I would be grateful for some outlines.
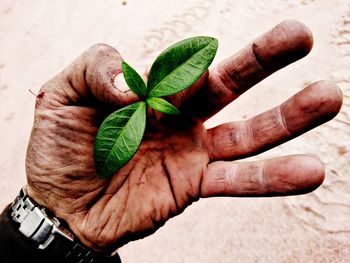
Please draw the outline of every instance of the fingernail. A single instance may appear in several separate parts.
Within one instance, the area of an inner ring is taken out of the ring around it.
[[[114,86],[119,90],[123,92],[129,91],[130,89],[127,84],[125,80],[122,72],[118,73],[117,73],[114,79]]]

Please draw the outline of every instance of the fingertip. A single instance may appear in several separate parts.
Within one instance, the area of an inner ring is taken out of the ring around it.
[[[307,179],[308,184],[305,184],[305,188],[307,191],[312,191],[318,188],[323,182],[325,178],[325,166],[324,164],[318,156],[314,155],[301,155],[300,160],[296,160],[304,164],[303,167],[303,172],[302,176]]]
[[[322,161],[318,157],[311,155],[294,155],[292,156],[285,157],[274,159],[277,161],[276,166],[272,165],[269,167],[276,170],[270,172],[276,176],[275,179],[279,181],[274,183],[275,187],[279,185],[280,190],[276,192],[284,193],[288,195],[293,194],[302,194],[310,192],[315,190],[321,185],[325,178],[325,167]]]
[[[281,68],[307,55],[311,51],[313,44],[313,38],[311,30],[306,25],[299,21],[295,20],[285,20],[276,26],[271,30],[253,42],[252,48],[257,60],[267,70],[272,72]]]
[[[338,114],[342,106],[343,96],[341,91],[335,83],[327,81],[319,81],[308,86],[281,105],[281,111],[283,112],[284,120],[289,132],[295,136],[299,135],[332,119]]]
[[[309,27],[301,21],[293,19],[289,19],[282,22],[278,25],[277,24],[276,28],[280,27],[285,29],[283,30],[289,31],[293,40],[295,45],[295,49],[299,51],[301,55],[305,56],[306,55],[312,50],[313,44],[313,35]]]
[[[312,96],[313,100],[317,101],[319,105],[319,107],[323,107],[325,109],[322,111],[328,112],[328,113],[331,118],[335,117],[340,110],[342,106],[343,100],[343,95],[341,90],[337,84],[333,82],[329,81],[318,81],[308,86],[306,89],[310,90],[309,91],[310,96]]]

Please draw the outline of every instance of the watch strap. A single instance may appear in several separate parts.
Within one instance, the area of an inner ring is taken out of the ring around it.
[[[47,248],[49,255],[54,257],[58,256],[64,258],[63,262],[76,263],[113,263],[120,263],[121,261],[118,254],[112,256],[108,256],[97,253],[78,242],[71,242],[65,239],[55,239]]]

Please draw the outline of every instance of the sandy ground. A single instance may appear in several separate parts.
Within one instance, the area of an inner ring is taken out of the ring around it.
[[[170,44],[187,36],[200,35],[212,35],[219,39],[220,47],[214,63],[237,51],[252,39],[281,21],[290,18],[301,20],[310,27],[314,34],[315,44],[312,53],[306,58],[277,73],[253,88],[207,123],[208,128],[223,122],[247,118],[277,105],[310,83],[320,79],[329,79],[338,82],[345,95],[343,109],[336,119],[294,140],[261,155],[262,158],[286,154],[309,153],[318,155],[327,165],[327,177],[323,186],[311,194],[298,197],[254,199],[222,198],[203,200],[194,204],[181,215],[171,220],[155,234],[142,240],[133,242],[120,249],[120,254],[124,262],[203,262],[349,262],[350,254],[350,76],[350,0],[344,0],[245,0],[214,0],[190,1],[152,0],[56,1],[34,0],[28,1],[0,0],[0,167],[0,208],[10,202],[25,183],[24,162],[26,147],[33,119],[34,96],[27,90],[37,92],[42,84],[62,69],[83,51],[95,43],[102,42],[115,46],[130,63],[142,69],[153,60],[158,52]]]

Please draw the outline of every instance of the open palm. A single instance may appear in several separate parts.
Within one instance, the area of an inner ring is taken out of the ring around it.
[[[112,251],[128,242],[153,233],[171,217],[181,213],[188,205],[202,197],[219,196],[266,196],[304,193],[313,190],[323,182],[324,168],[321,162],[313,157],[302,155],[283,157],[257,162],[231,162],[233,160],[256,154],[286,141],[334,117],[341,107],[342,96],[338,88],[331,83],[319,82],[311,85],[279,106],[243,122],[227,123],[207,130],[202,123],[209,118],[249,88],[270,74],[307,54],[312,47],[312,35],[305,26],[295,21],[285,21],[259,38],[240,52],[224,61],[204,76],[189,90],[168,98],[182,111],[181,117],[169,119],[150,112],[148,125],[141,145],[135,156],[119,171],[108,180],[101,180],[96,174],[93,158],[93,144],[100,122],[112,111],[139,100],[131,91],[124,92],[114,86],[114,77],[121,72],[121,57],[116,50],[106,45],[94,45],[61,73],[44,85],[37,97],[34,126],[28,148],[26,165],[28,181],[28,192],[38,203],[51,209],[53,213],[65,220],[83,243],[97,250]]]

